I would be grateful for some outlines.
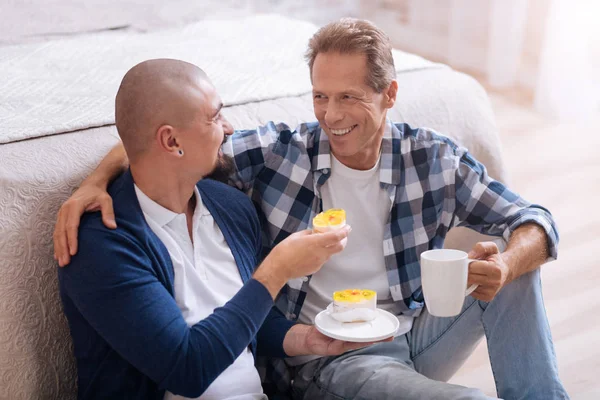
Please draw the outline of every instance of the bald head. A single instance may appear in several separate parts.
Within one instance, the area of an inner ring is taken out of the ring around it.
[[[203,100],[204,96],[203,86],[210,83],[204,71],[192,64],[180,60],[164,59],[147,60],[136,65],[127,72],[122,81],[117,94],[115,104],[115,117],[117,129],[129,157],[133,161],[149,149],[152,143],[157,129],[165,124],[178,129],[183,129],[196,118],[198,102]]]

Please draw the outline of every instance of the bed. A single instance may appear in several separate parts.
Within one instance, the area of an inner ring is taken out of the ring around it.
[[[194,13],[173,17],[175,24],[162,14],[162,23],[140,25],[141,16],[126,12],[113,18],[87,23],[80,21],[57,34],[26,23],[27,35],[15,35],[15,20],[1,29],[9,30],[0,43],[0,215],[0,399],[74,399],[76,395],[76,374],[67,324],[61,310],[52,245],[52,233],[58,208],[118,140],[114,124],[113,109],[114,95],[124,73],[137,62],[156,57],[180,58],[203,67],[212,79],[226,105],[222,112],[236,128],[251,128],[271,120],[282,121],[293,127],[300,122],[314,120],[308,72],[302,57],[307,41],[317,27],[313,24],[276,15],[229,16],[225,19],[199,19],[202,10],[196,8]],[[486,93],[476,81],[441,64],[433,63],[411,54],[395,51],[394,55],[398,72],[399,94],[396,106],[388,115],[393,120],[433,128],[453,138],[470,149],[487,167],[491,176],[506,181],[495,123]],[[457,229],[453,231],[446,245],[457,248],[468,248],[480,236]]]

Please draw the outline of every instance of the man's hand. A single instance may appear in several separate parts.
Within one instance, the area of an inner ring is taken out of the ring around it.
[[[70,262],[70,258],[77,253],[77,247],[78,243],[77,239],[80,220],[84,212],[101,210],[103,223],[110,229],[115,229],[116,225],[112,200],[104,187],[94,184],[83,184],[61,207],[58,214],[53,237],[54,241],[54,257],[62,268]]]
[[[471,294],[474,298],[488,302],[492,300],[501,289],[512,280],[511,271],[509,267],[501,255],[497,246],[494,242],[481,242],[476,244],[472,250],[468,254],[469,258],[481,260],[473,262],[469,265],[468,286],[475,284],[479,285],[475,291]]]
[[[297,278],[313,274],[333,255],[340,252],[344,249],[344,242],[351,230],[351,226],[347,225],[335,231],[324,233],[314,233],[310,230],[305,230],[293,233],[273,248],[266,259],[275,264],[281,269],[285,270],[288,279]]]
[[[330,356],[339,355],[349,351],[366,347],[378,342],[350,342],[333,339],[322,334],[313,326],[299,324],[294,326],[289,330],[284,339],[283,345],[285,353],[289,356],[308,355],[315,355]],[[393,336],[381,341],[380,342],[387,342],[393,340]]]
[[[62,268],[68,264],[72,255],[77,254],[77,238],[80,219],[84,212],[101,210],[104,225],[111,229],[115,229],[116,225],[112,201],[107,192],[108,183],[127,169],[129,162],[123,145],[119,142],[100,163],[94,172],[84,180],[80,187],[61,207],[58,214],[54,234],[54,257]]]
[[[273,248],[254,274],[254,278],[262,283],[275,299],[281,288],[288,280],[313,274],[320,269],[325,262],[333,255],[340,252],[345,248],[343,240],[347,237],[351,229],[349,225],[338,230],[325,233],[313,233],[309,230],[300,231],[292,234]]]

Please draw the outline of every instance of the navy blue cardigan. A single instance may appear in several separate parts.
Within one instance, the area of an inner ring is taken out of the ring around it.
[[[281,342],[292,324],[274,306],[266,287],[250,277],[260,261],[260,226],[254,207],[244,194],[226,185],[210,180],[203,180],[197,185],[203,201],[221,230],[232,252],[244,283],[242,289],[226,304],[192,327],[188,327],[174,299],[173,268],[168,251],[146,223],[135,193],[132,176],[128,170],[108,188],[113,201],[118,229],[111,230],[104,227],[99,212],[84,215],[79,232],[79,249],[68,267],[58,269],[61,297],[73,339],[78,371],[78,399],[162,399],[166,390],[188,397],[197,397],[250,345],[253,352],[273,357],[285,357]]]

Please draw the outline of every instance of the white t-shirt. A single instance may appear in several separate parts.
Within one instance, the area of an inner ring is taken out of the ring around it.
[[[174,272],[174,287],[175,299],[189,327],[212,314],[215,308],[222,306],[242,288],[243,284],[237,265],[221,231],[210,213],[203,204],[197,188],[195,188],[196,204],[192,221],[193,243],[190,238],[185,214],[177,214],[163,207],[144,194],[136,185],[135,189],[137,197],[146,220],[152,230],[167,248],[172,261]],[[198,399],[231,400],[267,399],[263,393],[258,373],[254,365],[254,359],[251,350],[247,348],[206,390]],[[166,392],[164,399],[169,400],[185,398]]]
[[[321,194],[324,210],[331,208],[342,208],[346,210],[347,222],[352,228],[346,247],[342,252],[335,255],[316,273],[312,276],[299,318],[300,323],[314,324],[314,317],[331,303],[333,292],[350,288],[361,288],[377,291],[378,307],[390,312],[398,317],[400,325],[396,335],[404,334],[412,328],[413,317],[401,315],[391,297],[383,251],[384,229],[390,215],[392,204],[388,192],[381,187],[379,176],[379,160],[372,169],[363,171],[349,168],[331,155],[331,175],[321,188]],[[305,356],[287,360],[291,365],[318,358],[314,356]]]

